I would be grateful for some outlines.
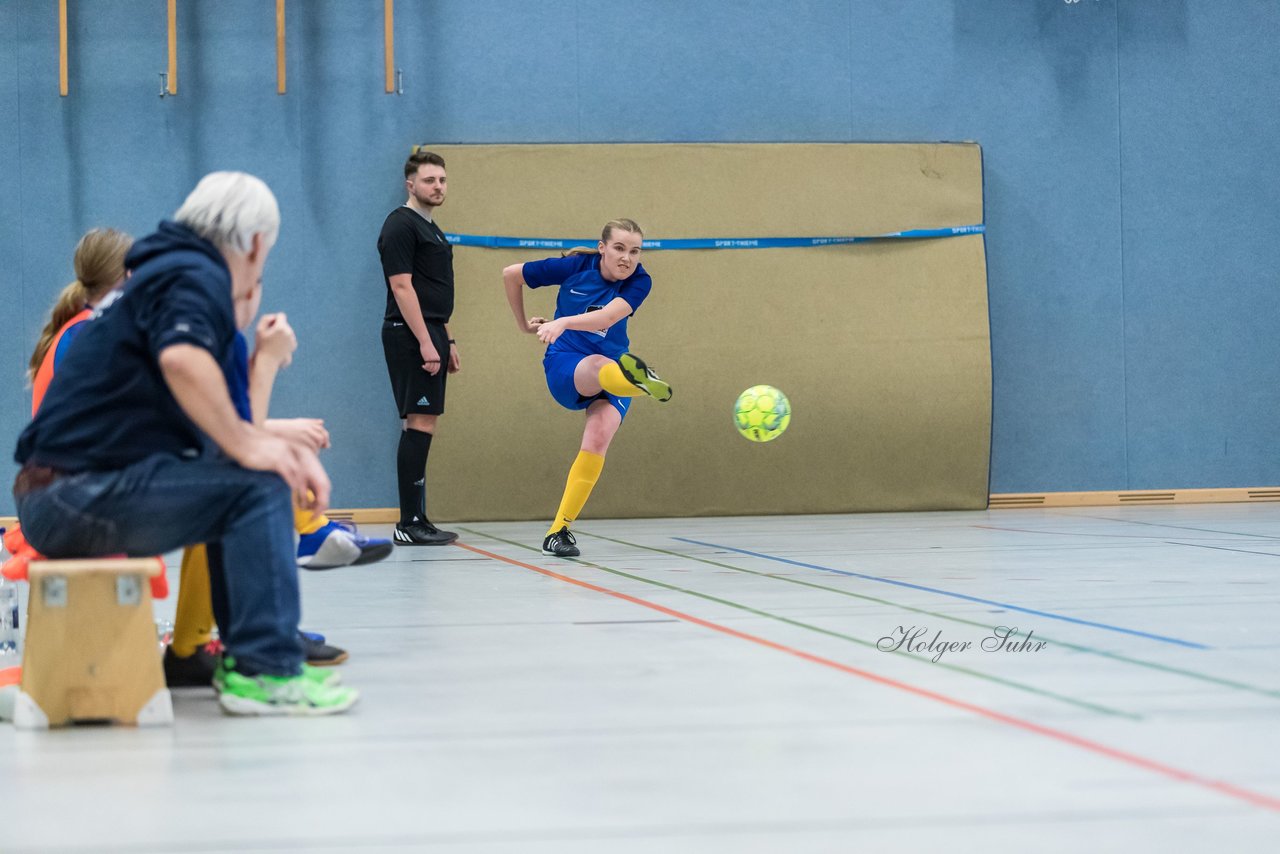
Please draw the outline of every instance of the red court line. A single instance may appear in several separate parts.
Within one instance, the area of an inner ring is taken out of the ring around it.
[[[618,591],[603,587],[460,542],[454,545],[484,556],[632,603],[690,623],[905,692],[913,694],[1005,724],[1071,745],[1096,754],[1176,780],[1197,786],[1280,813],[1280,799],[1221,781],[1215,780],[1071,734],[976,705],[857,668],[688,614]]]

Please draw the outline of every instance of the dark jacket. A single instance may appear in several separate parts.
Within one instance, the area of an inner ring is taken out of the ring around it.
[[[126,259],[126,267],[134,272],[121,297],[85,329],[59,366],[37,416],[20,436],[14,459],[68,471],[120,469],[155,453],[196,457],[207,444],[205,436],[181,410],[163,378],[157,359],[162,349],[181,342],[205,348],[221,366],[234,358],[235,323],[229,270],[219,250],[185,226],[165,220],[155,233],[136,242]]]

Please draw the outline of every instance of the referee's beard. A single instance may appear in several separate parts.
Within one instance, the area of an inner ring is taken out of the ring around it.
[[[424,195],[413,194],[418,204],[424,208],[429,215],[433,214],[434,210],[443,204],[445,199],[445,193],[436,192]]]

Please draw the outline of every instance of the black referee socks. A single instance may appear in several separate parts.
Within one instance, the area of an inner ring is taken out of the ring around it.
[[[433,434],[406,428],[402,432],[397,455],[397,471],[400,508],[400,524],[405,525],[411,523],[416,517],[422,521],[426,521],[425,502],[425,471]]]

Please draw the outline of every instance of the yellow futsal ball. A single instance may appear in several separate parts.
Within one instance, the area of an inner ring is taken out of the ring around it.
[[[753,442],[768,442],[778,437],[787,429],[791,414],[791,407],[787,397],[779,390],[769,385],[757,385],[746,390],[739,396],[735,405],[734,417],[735,425],[742,436]]]

